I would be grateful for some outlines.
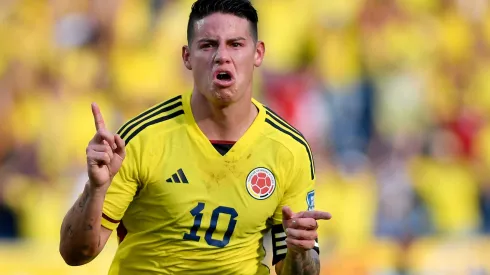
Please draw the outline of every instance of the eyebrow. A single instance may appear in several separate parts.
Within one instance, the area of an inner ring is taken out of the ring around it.
[[[218,39],[208,38],[203,38],[196,41],[199,43],[204,43],[208,42],[209,43],[215,43],[219,40]],[[236,38],[232,38],[225,40],[228,42],[233,42],[246,40],[246,38],[242,37],[234,37]]]
[[[226,40],[229,41],[239,41],[246,40],[246,38],[242,37],[236,37],[234,38]]]

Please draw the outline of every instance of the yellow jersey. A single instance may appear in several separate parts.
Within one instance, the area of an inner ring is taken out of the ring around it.
[[[199,128],[193,116],[190,104],[192,92],[173,98],[142,113],[124,125],[118,132],[126,143],[127,157],[108,190],[104,203],[102,225],[111,230],[118,228],[119,245],[108,274],[223,274],[269,274],[269,268],[263,261],[265,254],[263,239],[268,230],[273,229],[274,264],[286,255],[285,235],[282,229],[282,206],[290,206],[294,212],[314,209],[314,185],[315,175],[313,158],[309,145],[301,134],[269,109],[253,99],[259,112],[253,123],[242,137],[224,155],[220,154]]]

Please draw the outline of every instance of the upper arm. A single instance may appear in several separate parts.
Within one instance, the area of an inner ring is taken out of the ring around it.
[[[279,205],[276,209],[273,216],[273,224],[282,224],[282,206],[289,206],[293,212],[308,211],[314,209],[314,197],[315,177],[313,165],[310,155],[303,147],[301,147],[292,152],[292,156],[291,166],[284,170],[288,171],[282,177],[283,185],[285,189]]]
[[[135,138],[126,148],[126,158],[123,163],[121,168],[114,178],[106,194],[103,207],[102,226],[110,230],[116,229],[118,225],[137,192],[139,185],[137,141]]]

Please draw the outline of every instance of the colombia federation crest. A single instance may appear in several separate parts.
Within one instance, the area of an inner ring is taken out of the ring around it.
[[[276,181],[274,176],[272,172],[265,168],[256,168],[251,171],[247,177],[246,182],[246,188],[249,194],[254,198],[259,200],[263,200],[269,198],[273,193],[276,187]]]

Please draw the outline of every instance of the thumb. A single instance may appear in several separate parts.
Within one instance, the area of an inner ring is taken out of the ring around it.
[[[124,159],[126,155],[125,146],[125,142],[118,134],[114,135],[114,139],[117,146],[115,153],[119,155],[120,157]]]
[[[290,220],[294,216],[294,212],[289,208],[291,207],[285,206],[282,209],[282,214],[284,222],[286,220]]]

